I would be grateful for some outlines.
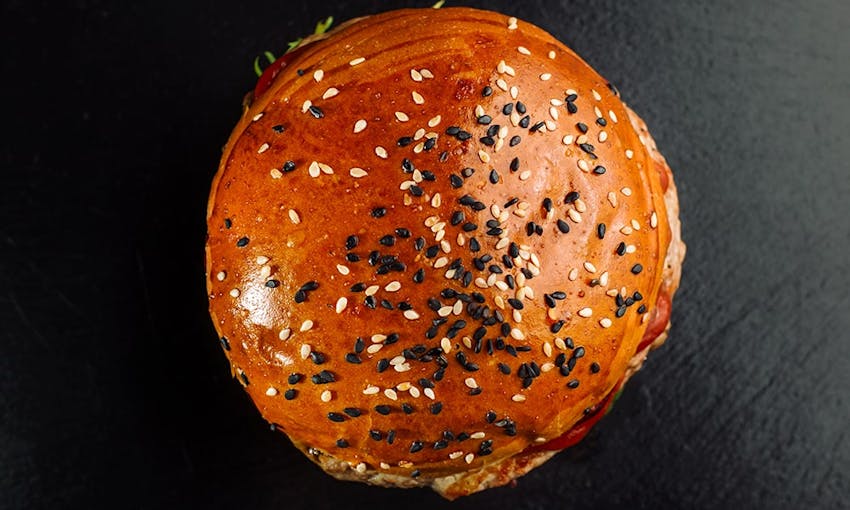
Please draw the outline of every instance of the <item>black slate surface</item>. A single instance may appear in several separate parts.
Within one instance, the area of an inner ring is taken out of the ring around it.
[[[616,408],[582,444],[519,481],[518,487],[493,490],[449,504],[430,492],[377,489],[327,478],[265,424],[229,373],[206,313],[202,263],[206,196],[222,145],[239,114],[242,94],[254,85],[250,62],[264,49],[279,50],[328,14],[344,19],[397,6],[423,6],[429,2],[263,2],[248,6],[221,2],[189,3],[38,2],[5,1],[0,12],[3,132],[0,163],[0,508],[642,508],[749,509],[850,508],[850,220],[850,5],[845,0],[718,2],[676,1],[449,2],[500,10],[541,25],[567,43],[620,88],[625,99],[646,119],[676,174],[689,253],[674,309],[672,338],[630,385]]]

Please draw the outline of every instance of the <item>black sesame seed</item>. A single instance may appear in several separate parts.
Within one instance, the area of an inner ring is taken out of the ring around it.
[[[576,348],[573,354],[573,357],[577,359],[583,357],[585,353],[585,351],[584,347],[578,346],[580,347]]]
[[[391,409],[389,405],[378,405],[374,408],[377,413],[378,413],[382,415],[388,415],[391,411]]]
[[[387,443],[389,444],[393,444],[396,434],[395,430],[389,430],[388,432],[387,439]],[[384,406],[387,407],[389,406]]]
[[[478,228],[476,224],[472,223],[466,223],[462,226],[462,230],[465,232],[471,232],[477,229]]]
[[[346,361],[349,363],[356,364],[360,364],[361,360],[359,356],[355,353],[347,353],[345,357]]]
[[[637,312],[640,314],[644,314],[647,310],[646,305],[642,304],[638,307]]]
[[[566,385],[568,388],[573,389],[577,388],[579,385],[579,380],[577,379],[571,379]]]
[[[520,164],[520,161],[518,157],[515,157],[511,160],[510,165],[510,169],[512,172],[516,172],[519,168]]]
[[[412,478],[417,478],[421,475],[421,471],[418,469],[414,469],[416,470],[411,471],[410,476]]]
[[[556,223],[557,227],[560,232],[565,234],[570,232],[570,228],[569,224],[565,221],[561,219],[558,219]]]
[[[411,234],[409,230],[405,228],[396,228],[395,231],[396,235],[401,238],[408,238],[412,235]]]
[[[617,247],[616,252],[619,256],[623,256],[626,252],[626,245],[624,242],[620,242],[618,246]]]
[[[491,123],[492,122],[492,118],[488,115],[482,115],[477,118],[477,122],[480,124],[487,125]]]
[[[482,388],[478,387],[472,389],[467,393],[471,396],[476,396],[481,394],[482,392]]]
[[[272,127],[272,130],[278,133],[282,133],[285,131],[285,127],[282,125],[279,124]]]
[[[529,127],[530,123],[530,117],[526,115],[519,122],[519,126],[525,129]]]
[[[545,122],[541,121],[536,123],[530,128],[530,132],[535,132],[539,130],[545,126]]]
[[[393,246],[395,243],[395,237],[391,235],[387,235],[380,238],[379,242],[381,245],[388,246]]]
[[[294,170],[295,170],[296,166],[295,162],[290,160],[285,162],[282,168],[284,172],[290,172]]]
[[[276,288],[280,285],[280,281],[275,279],[272,279],[265,282],[265,286],[269,288]]]
[[[566,101],[566,107],[569,113],[573,114],[577,113],[578,109],[574,102],[570,101]]]
[[[284,396],[286,400],[292,400],[296,397],[297,393],[298,392],[294,389],[289,389],[284,392]]]
[[[386,215],[387,211],[386,208],[382,207],[377,207],[372,209],[371,213],[370,213],[373,218],[380,218]]]
[[[369,435],[372,440],[378,441],[382,440],[383,437],[381,431],[373,429],[369,431]]]
[[[601,175],[605,173],[606,172],[606,168],[603,166],[599,165],[594,168],[593,171],[594,174]]]
[[[345,417],[343,414],[335,412],[330,412],[326,415],[330,421],[337,422],[341,422],[345,421]]]
[[[356,247],[359,243],[359,238],[355,235],[351,235],[347,237],[346,241],[345,246],[347,250],[351,250]]]
[[[433,415],[438,415],[442,411],[443,405],[441,402],[435,402],[430,405],[430,413]]]
[[[239,372],[239,376],[244,386],[249,386],[250,384],[249,380],[247,376],[244,372],[240,371]]]
[[[248,237],[242,237],[237,240],[236,246],[239,247],[245,247],[249,242],[250,241]]]
[[[456,136],[457,139],[461,141],[465,141],[471,138],[472,134],[468,132],[461,130]]]
[[[429,151],[434,148],[435,145],[437,140],[436,138],[427,138],[423,145],[423,149],[426,151]]]
[[[314,105],[311,105],[308,109],[312,116],[317,119],[320,119],[324,117],[324,112],[318,107]]]
[[[497,173],[495,169],[491,169],[489,176],[489,181],[493,184],[497,184],[499,181],[499,174]]]
[[[440,248],[439,245],[434,245],[427,248],[425,253],[427,258],[435,258],[438,253]]]
[[[400,137],[397,141],[397,145],[400,147],[405,147],[409,145],[414,141],[412,137],[408,136],[403,136],[405,137]]]
[[[641,273],[643,269],[643,267],[642,265],[638,263],[633,266],[632,265],[631,272],[636,275]]]
[[[579,192],[575,191],[571,191],[565,195],[564,202],[565,204],[569,204],[573,203],[577,200],[578,200],[580,196]]]
[[[492,87],[488,86],[485,86],[482,91],[482,95],[483,97],[487,97],[491,96],[493,91]]]
[[[580,122],[576,124],[576,126],[581,133],[586,134],[588,131],[588,126],[585,124],[581,122]]]
[[[232,220],[228,218],[225,218],[224,220],[224,224],[226,229],[230,229],[232,226]]]
[[[435,450],[439,450],[447,448],[449,444],[447,440],[439,440],[433,443],[433,449]]]
[[[521,143],[521,136],[517,135],[514,136],[510,138],[509,145],[511,147],[513,147]]]
[[[564,320],[559,320],[551,325],[550,328],[550,332],[554,333],[558,333],[562,328],[564,324]]]
[[[585,152],[592,155],[595,151],[595,147],[591,144],[587,143],[582,143],[584,144],[579,144],[579,147]]]
[[[385,358],[381,358],[378,362],[376,366],[377,367],[377,371],[380,373],[384,371],[388,368],[389,368],[389,361]]]
[[[526,114],[527,110],[526,105],[520,101],[519,100],[516,104],[516,108],[518,113],[522,115]]]
[[[554,308],[556,307],[556,303],[554,299],[551,295],[547,294],[544,294],[544,300],[548,308]]]
[[[607,121],[603,118],[601,117],[596,119],[596,123],[601,126],[604,127],[607,125]]]
[[[464,178],[468,178],[472,176],[475,172],[475,168],[467,167],[461,170],[461,174]]]
[[[470,239],[469,244],[470,251],[474,253],[479,251],[480,249],[480,245],[476,238],[475,239],[474,237]]]
[[[505,105],[504,105],[502,109],[502,113],[505,115],[510,115],[513,111],[513,107],[514,107],[513,103],[509,103]]]
[[[606,225],[603,223],[601,223],[597,225],[597,235],[600,240],[605,238],[604,237],[606,232]]]
[[[299,291],[300,290],[307,292],[313,291],[317,289],[318,289],[319,285],[318,282],[314,281],[308,281],[300,287]]]
[[[413,413],[414,409],[411,405],[407,403],[403,403],[402,405],[402,409],[405,414],[409,415]]]
[[[596,362],[594,362],[590,365],[590,369],[591,373],[598,373],[601,369],[600,365]]]
[[[570,94],[565,97],[565,101],[572,102],[576,101],[578,99],[578,95],[574,93],[572,94]]]
[[[322,364],[325,362],[325,356],[320,353],[316,351],[311,351],[309,355],[310,359],[317,365]]]
[[[335,382],[335,378],[334,374],[326,370],[324,370],[316,374],[311,377],[311,381],[315,384],[327,384],[333,382]]]
[[[643,298],[642,294],[640,292],[636,291],[635,291],[632,297],[634,301],[641,301]]]
[[[337,447],[342,448],[347,448],[349,445],[348,441],[344,439],[338,439],[336,442]]]
[[[230,351],[231,349],[230,344],[227,338],[223,336],[220,338],[220,342],[222,346],[222,348],[226,351]]]
[[[422,237],[418,237],[414,242],[414,247],[416,251],[419,251],[423,249],[425,244],[425,239]]]
[[[413,196],[420,197],[424,194],[424,190],[420,187],[416,185],[411,185],[409,189],[410,192]]]
[[[295,293],[294,297],[294,301],[297,303],[301,303],[305,301],[306,301],[307,297],[306,291],[300,290]]]

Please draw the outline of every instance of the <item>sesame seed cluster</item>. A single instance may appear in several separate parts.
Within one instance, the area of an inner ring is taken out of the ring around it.
[[[266,419],[302,445],[348,463],[357,472],[376,471],[426,479],[478,468],[557,438],[596,408],[622,377],[649,321],[659,289],[670,234],[662,184],[640,134],[636,132],[617,90],[572,52],[540,29],[507,16],[468,9],[394,11],[355,22],[296,52],[269,89],[253,101],[231,136],[214,183],[208,218],[207,272],[211,312],[233,370]]]

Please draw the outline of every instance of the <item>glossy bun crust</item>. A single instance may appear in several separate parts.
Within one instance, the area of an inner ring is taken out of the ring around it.
[[[208,212],[207,281],[211,314],[234,372],[264,416],[313,459],[337,477],[398,486],[432,486],[449,498],[507,482],[553,455],[541,446],[569,431],[619,385],[636,358],[662,292],[668,301],[676,289],[683,247],[678,239],[677,204],[669,170],[637,117],[630,114],[615,89],[569,49],[537,27],[497,13],[461,8],[394,11],[350,22],[298,49],[266,91],[247,100],[245,110],[228,143],[212,188]]]

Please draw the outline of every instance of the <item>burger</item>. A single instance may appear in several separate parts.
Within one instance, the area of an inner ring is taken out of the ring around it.
[[[618,90],[569,49],[541,29],[510,16],[465,8],[399,10],[354,20],[307,39],[265,70],[226,146],[212,185],[207,214],[206,273],[211,316],[232,370],[264,418],[325,471],[336,478],[397,487],[430,487],[449,500],[512,481],[579,441],[611,405],[621,387],[667,335],[685,247],[680,238],[677,196],[671,172],[642,120],[621,100]]]

